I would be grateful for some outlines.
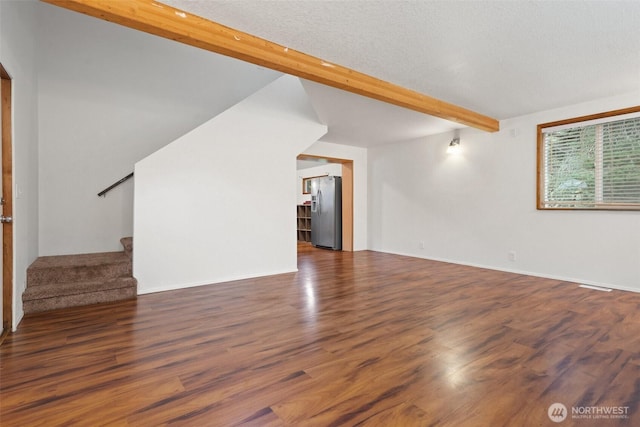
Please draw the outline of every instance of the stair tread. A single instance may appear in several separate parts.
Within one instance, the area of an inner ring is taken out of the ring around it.
[[[48,286],[56,287],[70,285],[76,285],[83,284],[92,285],[108,283],[115,281],[136,279],[134,277],[129,275],[124,276],[100,278],[84,280],[68,280],[56,282],[49,282],[44,284],[30,285],[33,287],[50,287]],[[26,289],[28,290],[30,286],[28,285]]]
[[[79,295],[124,288],[137,288],[137,282],[135,278],[131,277],[122,277],[120,278],[98,281],[71,282],[63,283],[56,283],[34,286],[28,286],[23,295],[23,301],[35,300],[45,298],[49,298],[61,296]]]
[[[123,251],[118,252],[110,252],[86,254],[65,255],[57,256],[46,256],[40,257],[33,262],[29,268],[33,270],[41,269],[54,268],[89,267],[101,265],[124,263],[130,262],[129,258]]]

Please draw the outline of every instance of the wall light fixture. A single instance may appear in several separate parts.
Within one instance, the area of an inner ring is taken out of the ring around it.
[[[447,153],[450,154],[456,154],[461,152],[460,142],[460,138],[456,137],[457,138],[452,139],[447,149]]]

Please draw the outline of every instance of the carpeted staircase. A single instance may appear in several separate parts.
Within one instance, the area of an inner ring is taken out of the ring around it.
[[[116,301],[137,297],[137,281],[132,275],[132,261],[133,241],[131,237],[120,239],[124,248],[124,252],[116,252],[40,257],[27,269],[27,287],[23,295],[23,308],[25,314],[69,307]]]

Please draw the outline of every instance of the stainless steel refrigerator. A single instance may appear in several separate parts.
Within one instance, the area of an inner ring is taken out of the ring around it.
[[[311,241],[313,246],[337,250],[342,250],[342,188],[341,177],[327,176],[313,179],[311,183]]]

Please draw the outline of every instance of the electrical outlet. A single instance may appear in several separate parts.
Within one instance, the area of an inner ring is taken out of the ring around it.
[[[509,251],[508,253],[508,257],[509,261],[513,261],[512,262],[516,261],[516,252],[514,251]]]
[[[419,249],[424,249],[425,247],[424,241],[420,241],[419,244]]]

